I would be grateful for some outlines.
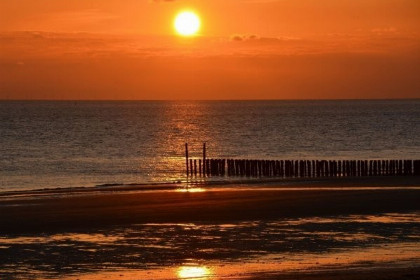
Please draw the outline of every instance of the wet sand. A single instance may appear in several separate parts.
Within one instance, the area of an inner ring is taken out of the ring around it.
[[[93,234],[99,232],[108,235],[114,229],[122,230],[131,226],[141,224],[184,223],[213,224],[232,223],[237,224],[243,221],[267,221],[287,219],[301,219],[307,217],[332,217],[354,215],[371,215],[387,213],[418,213],[420,197],[420,177],[407,178],[394,178],[369,179],[363,180],[346,180],[290,181],[286,184],[271,183],[222,186],[203,186],[197,185],[188,189],[178,185],[109,187],[66,191],[62,190],[50,190],[3,194],[0,198],[0,215],[1,235],[9,238],[27,236],[47,236],[63,233],[82,233]],[[289,279],[315,280],[320,279],[417,279],[420,275],[420,266],[410,263],[401,267],[363,263],[353,267],[349,266],[339,267],[324,270],[284,272],[275,268],[266,272],[246,273],[238,273],[219,278],[209,277],[203,279],[254,279],[258,280]],[[85,275],[67,276],[64,272],[59,278],[72,279],[108,279],[109,274],[105,271]],[[34,243],[27,248],[33,248],[35,252],[52,245],[38,245]],[[308,223],[305,229],[312,228],[313,232],[321,231],[318,224]],[[19,258],[20,251],[9,255],[12,259]],[[139,230],[142,226],[133,232],[140,232],[138,237],[140,242],[143,234]],[[382,225],[377,230],[386,237],[387,233],[381,233]],[[122,276],[118,279],[133,279]],[[192,251],[195,245],[190,243]],[[80,259],[80,255],[71,258]],[[407,224],[409,233],[411,225]],[[394,232],[398,233],[399,225]],[[306,248],[310,251],[316,248]],[[293,250],[303,251],[297,248]]]
[[[200,222],[209,221],[214,222],[252,220],[264,220],[276,218],[379,213],[404,212],[419,210],[420,189],[410,189],[409,186],[415,187],[420,185],[418,177],[411,177],[409,181],[399,180],[404,187],[399,189],[398,179],[384,178],[382,182],[388,188],[370,189],[365,187],[373,184],[369,181],[355,181],[343,180],[332,189],[331,181],[305,182],[290,184],[294,188],[289,190],[282,185],[276,185],[283,188],[279,189],[273,184],[260,190],[263,186],[253,185],[249,188],[200,189],[192,188],[188,191],[164,191],[160,190],[152,191],[127,191],[131,189],[108,188],[106,192],[95,191],[63,194],[51,193],[41,196],[35,196],[31,194],[26,196],[4,197],[0,200],[0,222],[3,234],[92,230],[108,226],[121,226],[129,224],[155,222]],[[355,188],[345,189],[351,183]],[[382,185],[377,180],[375,187]],[[330,187],[313,189],[309,187]]]
[[[303,273],[299,272],[293,273],[285,273],[279,274],[273,273],[258,275],[254,275],[247,279],[260,280],[279,280],[277,279],[286,280],[327,280],[331,279],[350,280],[408,280],[419,279],[420,275],[420,268],[383,268],[361,269],[354,268],[352,269],[347,268],[342,270],[323,272],[307,272]]]

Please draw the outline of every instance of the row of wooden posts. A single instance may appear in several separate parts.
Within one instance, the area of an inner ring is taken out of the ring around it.
[[[261,177],[337,177],[380,176],[420,176],[420,160],[260,160],[238,159],[209,159],[206,155],[206,145],[204,142],[203,147],[203,155],[202,159],[189,159],[188,144],[185,144],[186,158],[186,175],[190,177],[232,176]]]

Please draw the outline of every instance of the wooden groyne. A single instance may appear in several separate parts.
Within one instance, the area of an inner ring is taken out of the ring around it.
[[[203,157],[199,159],[195,159],[189,158],[188,149],[188,144],[185,144],[186,156],[186,176],[191,177],[230,176],[251,177],[307,178],[326,177],[352,177],[375,176],[420,176],[420,160],[388,160],[384,159],[380,160],[278,160],[271,160],[233,159],[217,159],[207,158],[206,151],[206,144],[203,144]]]

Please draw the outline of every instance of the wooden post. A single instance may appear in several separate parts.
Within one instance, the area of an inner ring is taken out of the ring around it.
[[[399,160],[399,174],[397,174],[401,176],[403,173],[403,164],[402,160]]]
[[[420,160],[415,160],[413,163],[413,175],[418,176],[420,175]]]
[[[197,161],[198,160],[194,159],[194,175],[196,178],[197,174]]]
[[[337,169],[337,175],[340,177],[342,177],[342,163],[340,159],[338,162],[338,168],[337,166],[338,171]]]
[[[191,159],[189,159],[190,174],[192,177],[193,175],[193,160]]]
[[[309,161],[311,160],[307,161],[308,171],[308,177],[312,177],[312,170],[311,161]]]
[[[188,143],[185,143],[185,148],[186,164],[186,174],[188,178],[189,175],[189,161],[188,156],[189,158],[188,151]]]
[[[203,143],[203,168],[202,166],[203,170],[203,174],[206,174],[206,143]]]

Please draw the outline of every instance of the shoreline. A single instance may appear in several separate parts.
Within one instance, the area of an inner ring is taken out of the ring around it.
[[[276,178],[272,179],[268,178],[254,179],[240,179],[225,181],[197,181],[146,183],[114,184],[104,184],[91,187],[46,188],[26,190],[20,190],[0,191],[0,199],[14,197],[47,196],[51,196],[63,194],[68,195],[74,194],[81,195],[86,195],[111,192],[152,191],[173,191],[178,189],[193,188],[204,188],[208,189],[217,188],[253,187],[278,188],[303,188],[305,187],[310,188],[315,187],[319,188],[362,187],[420,187],[420,176],[374,176],[370,177],[352,177],[330,178]]]

